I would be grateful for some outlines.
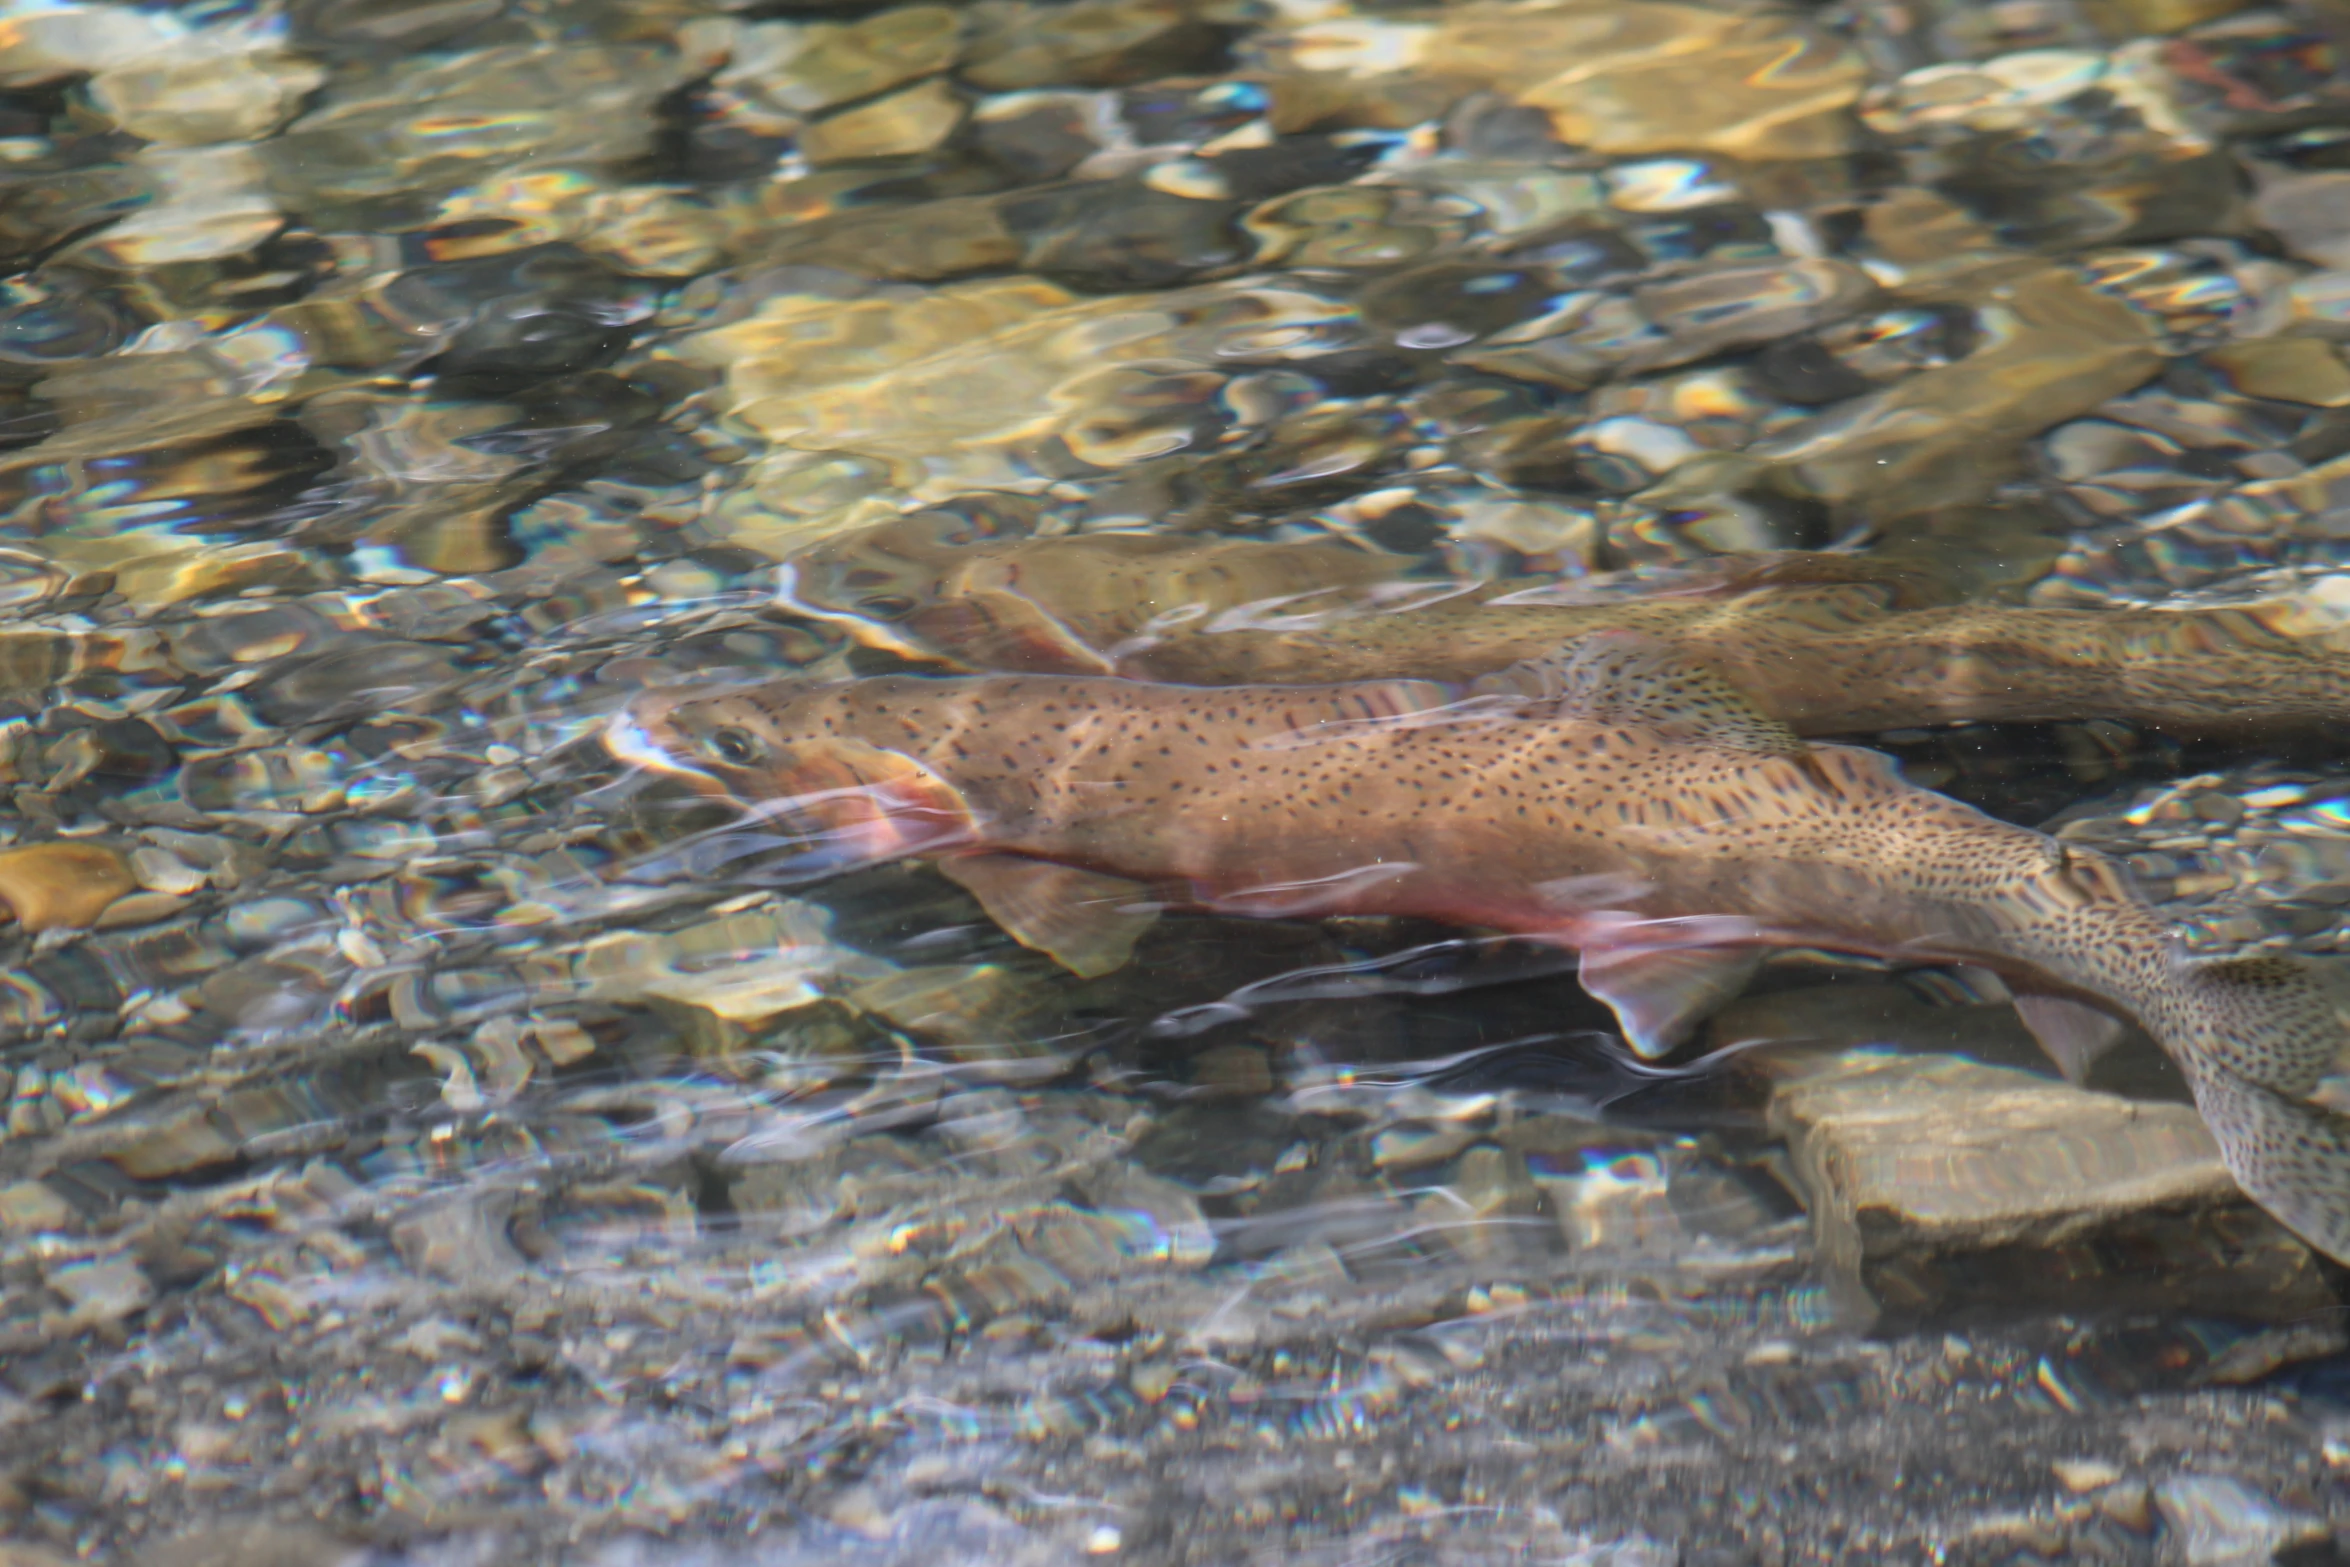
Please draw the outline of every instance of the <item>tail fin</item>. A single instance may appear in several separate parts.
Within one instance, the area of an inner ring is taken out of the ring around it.
[[[2291,1098],[2247,1080],[2220,1066],[2189,1066],[2188,1074],[2199,1109],[2218,1143],[2225,1164],[2248,1195],[2309,1244],[2339,1262],[2350,1264],[2350,1118],[2308,1101]]]

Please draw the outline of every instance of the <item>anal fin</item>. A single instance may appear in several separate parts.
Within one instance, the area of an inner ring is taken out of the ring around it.
[[[999,926],[1021,944],[1042,952],[1081,978],[1093,978],[1116,971],[1130,959],[1134,945],[1157,917],[1155,909],[1137,907],[1147,892],[1141,884],[1126,879],[1009,854],[973,854],[942,859],[938,866],[941,873],[968,891]]]
[[[2085,1082],[2095,1062],[2122,1038],[2126,1027],[2110,1014],[2085,1004],[2060,997],[2017,993],[2013,998],[2015,1007],[2027,1027],[2067,1081],[2077,1086]]]
[[[1752,947],[1678,947],[1672,948],[1598,947],[1584,949],[1579,974],[1584,989],[1613,1009],[1628,1042],[1643,1059],[1659,1059],[1684,1040],[1697,1022],[1742,992],[1763,960],[1763,951]]]

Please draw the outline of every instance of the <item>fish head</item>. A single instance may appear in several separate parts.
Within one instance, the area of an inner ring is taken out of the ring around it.
[[[900,623],[921,606],[940,598],[957,566],[981,551],[973,548],[991,541],[975,537],[952,516],[932,512],[911,514],[880,525],[835,536],[793,554],[786,573],[785,595],[795,609],[829,618],[884,625]]]
[[[968,843],[976,834],[974,812],[962,793],[914,756],[845,730],[837,697],[841,687],[805,682],[786,683],[716,694],[652,692],[629,706],[605,729],[604,746],[618,760],[676,778],[704,795],[735,804],[747,815],[779,827],[800,847],[802,868],[829,868],[899,858]]]

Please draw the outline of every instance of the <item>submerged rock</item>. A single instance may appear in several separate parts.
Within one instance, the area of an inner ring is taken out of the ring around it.
[[[2241,1197],[2194,1109],[2184,1104],[2132,1101],[1960,1057],[1862,1050],[1778,1064],[1769,1115],[1774,1128],[1787,1138],[1821,1250],[1848,1309],[1865,1319],[1904,1324],[2016,1307],[2024,1298],[2086,1310],[2094,1302],[2137,1310],[2165,1307],[2286,1322],[2320,1306],[2331,1294],[2309,1249]]]
[[[2161,363],[2153,330],[2141,314],[2061,272],[2034,270],[1992,286],[1975,306],[1983,340],[1968,356],[1853,400],[1806,428],[1757,444],[1752,454],[1778,466],[1802,492],[1831,503],[1865,502],[1884,511],[1919,510],[1984,490],[2025,438],[2132,389],[2154,376]]]
[[[137,887],[133,871],[119,851],[96,843],[54,842],[0,850],[0,899],[23,928],[37,932],[51,929],[88,927],[109,904]]]

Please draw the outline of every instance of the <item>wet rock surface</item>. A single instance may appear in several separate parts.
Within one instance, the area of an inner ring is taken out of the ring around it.
[[[2126,1048],[2066,1085],[1976,976],[1784,959],[1664,1068],[1635,1063],[1562,954],[1401,922],[1160,918],[1118,969],[1080,980],[1000,933],[961,885],[921,866],[785,881],[772,834],[614,762],[598,736],[645,689],[928,666],[947,641],[922,563],[842,543],[911,516],[938,541],[1131,539],[1130,562],[1084,591],[1138,636],[1232,609],[1278,630],[1336,589],[1679,593],[1715,557],[1797,549],[1896,553],[1945,597],[2024,607],[2241,607],[2273,635],[2338,640],[2350,615],[2350,76],[2331,7],[2180,0],[1361,7],[1141,0],[820,7],[707,0],[292,0],[288,5],[0,6],[0,1564],[1198,1562],[2323,1561],[2350,1527],[2350,1402],[2336,1272],[2235,1197],[2161,1063]],[[2234,743],[2089,722],[1896,728],[1871,737],[1919,781],[2116,857],[2196,953],[2350,954],[2350,771],[2338,726]],[[1083,652],[1034,554],[957,578],[953,630],[1038,658]],[[1155,573],[1153,547],[1227,542],[1290,551]]]

